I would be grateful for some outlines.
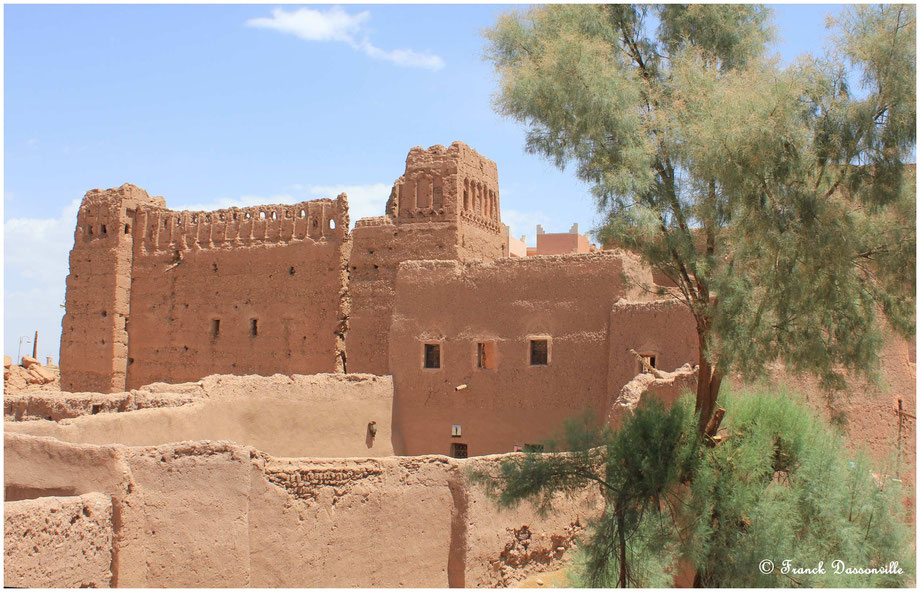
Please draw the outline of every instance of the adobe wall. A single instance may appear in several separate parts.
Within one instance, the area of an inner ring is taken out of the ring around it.
[[[352,456],[385,456],[393,454],[391,423],[393,391],[391,377],[384,376],[326,374],[307,376],[210,376],[197,383],[173,385],[156,384],[128,393],[108,395],[63,393],[54,398],[50,395],[32,403],[40,412],[50,408],[67,410],[69,419],[61,421],[5,421],[6,432],[53,437],[66,442],[147,446],[190,440],[229,440],[279,456],[343,457]],[[370,438],[367,424],[376,421],[377,434]]]
[[[675,300],[659,300],[648,302],[631,302],[624,300],[615,303],[609,311],[609,335],[611,346],[609,354],[607,381],[611,388],[611,404],[618,395],[620,388],[641,372],[640,364],[634,355],[627,350],[631,348],[641,354],[651,354],[656,356],[656,367],[661,370],[671,371],[687,363],[693,366],[698,365],[698,346],[695,322],[687,307]]]
[[[79,208],[74,238],[74,246],[70,253],[65,306],[66,312],[63,318],[60,356],[61,388],[70,391],[79,390],[109,392],[124,390],[127,360],[127,337],[126,326],[130,308],[131,274],[133,254],[132,246],[137,208],[146,206],[161,207],[165,205],[162,197],[150,197],[144,190],[126,183],[120,187],[106,190],[95,189],[86,193]]]
[[[90,493],[77,497],[49,497],[4,503],[4,587],[56,588],[79,587],[109,587],[112,577],[111,568],[114,531],[112,520],[112,504],[109,496],[99,493]]]
[[[501,223],[497,165],[462,142],[454,142],[450,147],[412,148],[407,156],[405,172],[395,183],[386,207],[386,215],[358,220],[352,234],[354,242],[350,260],[348,290],[351,303],[346,347],[349,372],[389,374],[389,332],[392,313],[396,301],[395,280],[399,263],[410,260],[492,260],[504,256],[505,242]]]
[[[624,420],[639,408],[645,406],[654,401],[662,405],[665,409],[669,409],[681,396],[688,392],[695,393],[697,385],[698,366],[692,367],[688,363],[672,372],[640,373],[622,387],[618,395],[611,405],[607,418],[607,422],[614,431],[621,427]]]
[[[275,373],[302,374],[343,371],[344,330],[347,320],[346,264],[350,248],[347,200],[343,194],[335,200],[318,200],[287,206],[278,205],[195,213],[143,208],[138,213],[140,233],[135,241],[129,331],[127,389],[157,381],[182,382],[217,373],[271,375]]]
[[[596,492],[588,492],[578,500],[559,498],[555,517],[543,519],[528,505],[506,513],[478,496],[466,479],[467,468],[476,463],[499,462],[502,458],[462,461],[437,456],[372,459],[285,459],[271,457],[252,448],[221,442],[191,442],[153,447],[73,445],[46,438],[9,434],[5,436],[5,483],[17,491],[69,490],[76,494],[97,491],[111,496],[115,519],[111,584],[123,587],[429,587],[489,585],[525,578],[531,572],[557,568],[571,545],[561,552],[548,545],[569,539],[573,524],[582,524],[601,509]],[[501,571],[502,553],[513,547],[524,531],[533,542],[534,557],[519,556],[521,564]],[[81,466],[101,459],[88,472]]]
[[[794,374],[780,364],[768,369],[768,380],[802,394],[811,406],[829,420],[836,420],[845,432],[849,447],[867,449],[880,471],[899,478],[911,490],[916,478],[916,338],[906,340],[894,333],[887,325],[883,325],[884,344],[879,356],[881,384],[876,385],[859,376],[850,376],[847,390],[836,394],[830,399],[815,376]],[[902,409],[908,415],[902,415],[899,430],[898,399],[902,400]],[[731,385],[737,389],[744,385],[735,377],[731,377]],[[909,505],[912,513],[915,501],[915,491],[909,495]],[[901,456],[898,464],[899,433]]]
[[[469,456],[511,451],[515,445],[535,444],[550,436],[566,418],[590,407],[599,419],[607,416],[610,309],[618,298],[629,295],[623,283],[623,273],[642,274],[631,256],[609,252],[597,254],[505,259],[474,263],[415,261],[401,264],[396,283],[397,300],[390,330],[390,366],[394,379],[394,432],[403,439],[394,443],[398,454],[449,454],[453,443],[467,444]],[[549,338],[549,365],[530,366],[530,338]],[[494,343],[495,369],[477,368],[477,343]],[[424,343],[437,343],[441,349],[441,367],[435,370],[423,368]],[[452,425],[461,425],[462,438],[451,438]],[[635,372],[617,385],[617,389],[634,376]]]
[[[535,254],[540,255],[548,255],[574,253],[589,253],[591,245],[587,238],[583,235],[575,233],[540,233],[536,235],[537,243]]]
[[[199,400],[206,396],[199,388],[196,392],[152,393],[148,391],[135,391],[119,393],[72,393],[60,391],[29,391],[14,393],[4,393],[4,417],[6,421],[46,420],[56,422],[61,420],[102,413],[124,412],[150,408],[161,408],[179,406]]]
[[[457,244],[457,226],[446,222],[425,222],[398,225],[386,216],[359,220],[353,231],[353,246],[349,263],[349,295],[351,304],[348,329],[345,340],[348,372],[389,374],[389,332],[392,313],[396,298],[395,289],[396,273],[400,262],[416,258],[420,253],[431,259],[455,259],[459,256]]]

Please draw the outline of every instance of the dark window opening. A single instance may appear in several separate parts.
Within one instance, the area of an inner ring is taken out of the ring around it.
[[[468,445],[459,443],[451,443],[451,457],[458,458],[468,458]]]
[[[91,224],[88,228],[88,233],[89,235],[93,235],[94,234],[93,227]]]
[[[523,449],[524,452],[531,452],[540,453],[544,452],[544,444],[524,444]]]
[[[107,229],[105,224],[101,225],[101,232],[102,234],[106,234],[107,233]]]
[[[134,359],[131,357],[129,357],[127,361],[128,366],[129,365],[132,365],[134,363]]]
[[[424,368],[429,369],[440,369],[440,344],[425,344],[424,349]]]
[[[258,336],[258,320],[256,319],[251,319],[250,322],[250,332],[251,336]]]
[[[295,275],[295,269],[292,265],[289,270],[289,274],[292,276]]]
[[[124,234],[129,234],[130,230],[130,225],[126,224],[124,227]]]
[[[103,310],[101,313],[102,318],[103,317],[107,317],[107,311]]]
[[[91,410],[91,414],[94,415],[98,414],[101,410],[102,405],[98,404],[93,404]]]
[[[548,364],[548,340],[542,339],[538,340],[531,340],[530,357],[530,366],[540,366]]]
[[[656,356],[651,354],[641,356],[644,361],[652,368],[657,368],[656,363]],[[642,373],[649,373],[643,364],[641,369]]]
[[[212,319],[211,324],[211,333],[212,337],[218,337],[220,330],[220,319]]]
[[[490,369],[495,367],[495,344],[490,342],[477,343],[477,367],[483,369]]]
[[[212,263],[212,271],[217,272],[218,270],[218,266],[216,263]]]

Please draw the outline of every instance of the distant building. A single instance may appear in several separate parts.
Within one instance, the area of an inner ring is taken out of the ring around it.
[[[459,141],[449,147],[412,148],[381,216],[360,219],[350,231],[347,197],[203,212],[169,210],[164,199],[131,185],[87,192],[78,213],[67,286],[60,359],[62,391],[120,392],[156,382],[182,383],[214,374],[256,375],[338,373],[393,375],[392,429],[395,454],[444,454],[472,456],[525,449],[550,436],[562,420],[589,407],[601,421],[613,411],[621,389],[643,370],[631,348],[667,372],[697,359],[697,341],[692,315],[675,300],[654,301],[635,285],[652,285],[652,274],[634,253],[597,250],[574,224],[568,233],[547,233],[538,225],[536,248],[526,249],[526,238],[513,239],[501,221],[497,165]]]

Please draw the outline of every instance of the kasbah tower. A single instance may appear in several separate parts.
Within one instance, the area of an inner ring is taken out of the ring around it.
[[[413,148],[380,216],[357,220],[350,232],[347,195],[298,203],[198,212],[169,210],[164,200],[132,185],[87,192],[80,207],[71,255],[61,347],[61,389],[70,392],[118,393],[151,384],[194,382],[211,375],[308,375],[324,373],[392,375],[392,441],[395,454],[487,454],[504,452],[548,438],[565,419],[590,408],[599,420],[612,423],[647,390],[669,402],[695,383],[697,345],[692,316],[673,299],[655,299],[657,278],[634,254],[620,250],[510,258],[508,230],[501,222],[497,165],[460,141],[447,147]],[[907,386],[913,376],[898,364],[886,377],[890,384]],[[636,353],[664,373],[678,372],[666,380],[648,376]],[[904,349],[909,345],[895,340],[887,348]],[[450,432],[462,425],[462,443]]]

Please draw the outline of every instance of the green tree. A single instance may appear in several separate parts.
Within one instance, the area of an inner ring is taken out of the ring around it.
[[[626,419],[616,434],[585,416],[566,423],[565,436],[546,446],[569,453],[524,453],[510,456],[495,470],[472,475],[505,507],[532,500],[540,510],[549,510],[555,496],[583,491],[586,487],[598,487],[606,500],[605,512],[590,523],[588,539],[582,540],[572,576],[574,584],[589,587],[672,587],[676,568],[685,563],[695,568],[695,585],[709,587],[897,587],[910,585],[914,575],[912,532],[905,519],[898,483],[884,475],[873,475],[863,457],[844,448],[840,434],[816,416],[798,396],[770,386],[725,396],[727,440],[717,446],[701,446],[689,396],[667,411],[653,402]],[[897,561],[903,573],[834,574],[831,563],[836,559],[857,568],[881,568]],[[810,568],[816,573],[781,573],[786,559],[793,568]],[[776,571],[764,574],[759,567],[763,560],[772,560]],[[815,570],[823,561],[825,574]]]
[[[635,250],[677,287],[657,290],[680,298],[696,320],[700,364],[695,406],[701,432],[714,411],[723,377],[732,371],[754,379],[773,361],[783,361],[791,371],[816,373],[828,388],[842,388],[847,368],[875,377],[881,339],[878,312],[903,336],[914,334],[915,187],[902,162],[915,150],[915,7],[900,5],[853,6],[835,23],[834,51],[824,58],[803,57],[787,68],[764,54],[771,35],[766,9],[750,5],[550,5],[502,16],[487,32],[487,54],[499,76],[496,109],[528,126],[526,150],[546,157],[561,167],[574,162],[578,178],[589,183],[607,222],[599,232],[602,240]],[[659,17],[656,31],[648,24],[650,12]],[[849,77],[859,75],[859,89],[852,91]]]
[[[585,549],[581,579],[588,587],[669,586],[667,572],[676,549],[671,524],[662,520],[662,509],[676,503],[677,484],[693,470],[697,438],[694,430],[687,430],[690,406],[681,402],[667,411],[654,402],[647,408],[641,408],[625,421],[621,429],[614,433],[606,426],[599,425],[589,411],[565,422],[563,436],[543,445],[549,451],[566,450],[557,454],[523,453],[501,463],[497,473],[480,472],[472,475],[473,481],[482,485],[505,507],[515,506],[525,499],[533,500],[541,514],[551,510],[554,497],[559,493],[574,494],[588,487],[598,487],[605,502],[605,514],[593,524],[593,533]]]

